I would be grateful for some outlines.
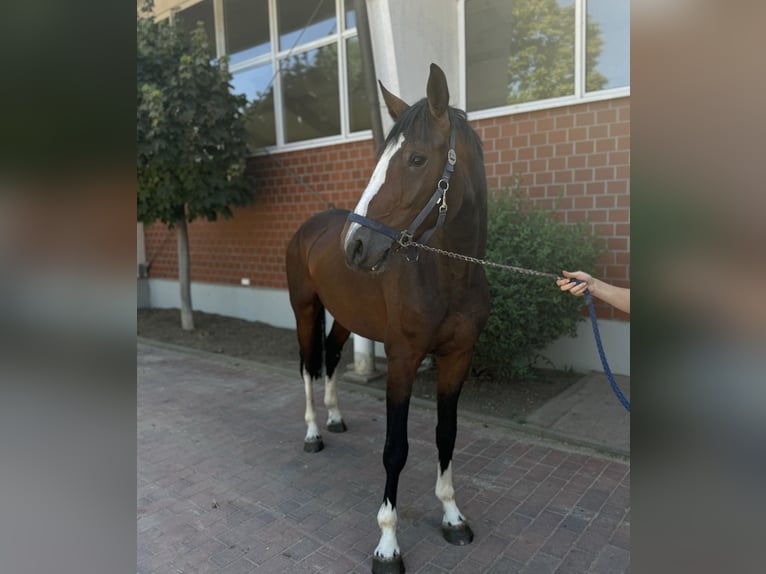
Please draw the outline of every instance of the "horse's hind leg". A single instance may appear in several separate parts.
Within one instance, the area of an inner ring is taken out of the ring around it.
[[[294,307],[300,351],[301,365],[301,373],[304,383],[306,404],[305,417],[307,431],[304,441],[304,451],[309,452],[320,452],[324,447],[321,435],[318,428],[313,396],[313,382],[322,376],[323,344],[325,325],[325,313],[324,308],[318,298],[314,297],[311,301],[303,305]]]
[[[337,380],[337,368],[340,358],[342,349],[350,334],[350,332],[336,321],[334,321],[330,332],[325,341],[325,371],[326,369],[324,404],[328,411],[327,427],[330,432],[343,432],[347,430],[346,426],[341,415],[338,405],[336,384]]]
[[[452,458],[456,439],[457,425],[457,408],[460,391],[470,367],[472,351],[436,357],[439,376],[437,395],[437,415],[436,440],[439,458],[435,494],[442,503],[443,507],[442,533],[445,539],[452,544],[463,545],[471,543],[474,535],[455,503],[452,470]]]

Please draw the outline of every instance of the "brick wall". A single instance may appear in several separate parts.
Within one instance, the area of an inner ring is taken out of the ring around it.
[[[239,284],[242,277],[250,278],[252,286],[287,288],[284,259],[287,242],[300,224],[312,215],[333,205],[339,208],[353,209],[375,166],[375,156],[372,141],[365,141],[327,147],[253,158],[248,166],[256,181],[256,201],[248,207],[233,209],[233,219],[215,222],[195,221],[189,227],[192,281]],[[176,244],[174,235],[167,238],[168,232],[161,224],[145,227],[147,260],[151,261],[149,278],[177,278]]]
[[[588,220],[595,236],[604,239],[607,251],[596,271],[599,277],[613,284],[626,287],[630,286],[630,196],[629,192],[630,164],[630,98],[618,99],[475,121],[473,125],[483,142],[488,185],[490,189],[505,189],[513,187],[514,173],[522,176],[522,189],[536,204],[551,211],[554,216],[567,223]],[[625,319],[629,317],[605,304],[597,304],[598,317]]]
[[[630,254],[629,188],[630,102],[629,97],[606,101],[474,121],[473,126],[483,141],[489,189],[505,189],[513,186],[514,174],[522,175],[522,187],[529,197],[564,222],[589,221],[595,235],[604,238],[608,250],[596,272],[600,277],[619,286],[629,286]],[[191,281],[239,284],[242,277],[250,278],[252,286],[286,288],[284,253],[289,238],[302,221],[331,204],[341,208],[353,208],[374,169],[374,151],[370,140],[253,158],[249,164],[257,185],[256,202],[247,208],[235,209],[233,220],[212,223],[201,221],[190,224]],[[146,253],[151,265],[149,278],[177,278],[175,234],[170,235],[162,225],[146,226]],[[626,319],[625,315],[605,305],[598,305],[599,317]]]

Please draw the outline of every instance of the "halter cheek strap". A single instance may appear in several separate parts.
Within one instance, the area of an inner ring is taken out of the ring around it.
[[[404,230],[399,232],[379,222],[353,212],[348,215],[347,220],[369,228],[388,237],[406,248],[414,239],[414,234],[436,205],[440,205],[437,221],[435,225],[421,234],[417,241],[425,245],[436,230],[443,226],[448,208],[446,200],[450,179],[456,163],[455,142],[456,136],[454,126],[450,135],[448,157],[440,179],[437,183],[436,189],[427,203],[408,227]]]

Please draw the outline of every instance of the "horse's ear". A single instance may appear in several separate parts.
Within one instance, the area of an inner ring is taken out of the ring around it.
[[[383,96],[385,102],[390,115],[395,122],[401,114],[409,108],[408,104],[387,90],[379,79],[379,83]]]
[[[430,66],[430,73],[427,85],[427,98],[431,114],[438,120],[443,116],[447,109],[449,102],[449,92],[445,75],[441,68],[433,62]]]

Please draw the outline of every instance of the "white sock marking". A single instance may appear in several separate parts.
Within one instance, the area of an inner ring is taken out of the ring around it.
[[[454,491],[452,479],[452,460],[443,474],[441,472],[440,464],[437,461],[437,478],[435,492],[438,499],[442,502],[444,511],[443,524],[449,526],[455,526],[465,522],[464,518],[460,512],[454,500]]]
[[[307,425],[307,433],[305,439],[308,442],[312,442],[320,438],[321,438],[318,427],[316,423],[316,412],[314,406],[312,386],[312,379],[309,373],[305,371],[303,373],[306,401],[306,409],[304,419]]]
[[[391,560],[400,554],[400,551],[396,537],[397,515],[396,511],[392,506],[390,502],[386,499],[381,506],[377,515],[378,524],[381,530],[381,537],[378,545],[375,550],[375,556],[385,560]]]
[[[324,404],[328,411],[328,417],[327,424],[336,423],[341,421],[342,417],[338,407],[336,382],[337,376],[337,369],[331,377],[325,377],[325,387]]]

